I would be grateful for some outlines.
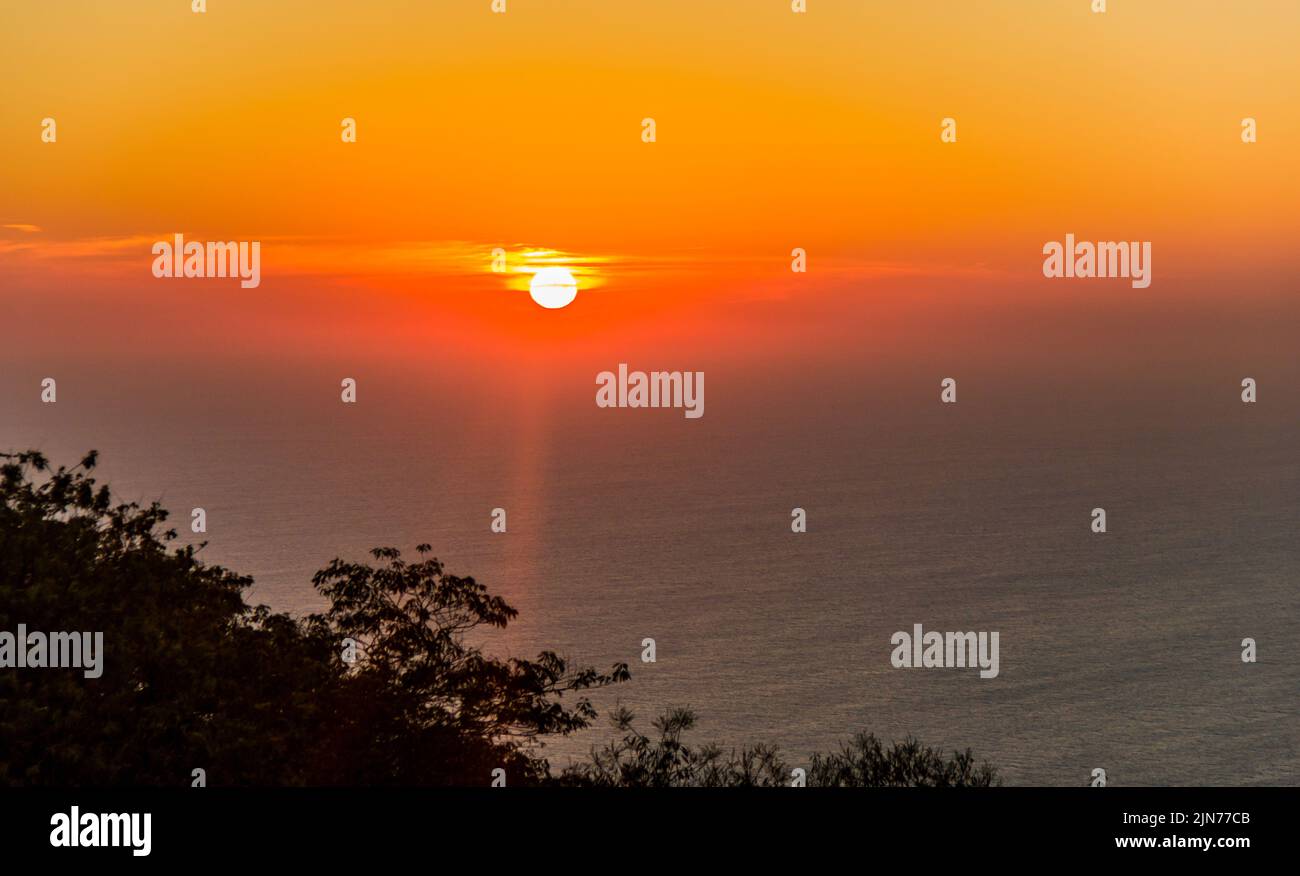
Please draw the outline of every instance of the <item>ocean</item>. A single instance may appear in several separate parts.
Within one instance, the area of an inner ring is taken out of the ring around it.
[[[123,499],[162,501],[189,542],[189,508],[207,510],[205,558],[256,578],[250,599],[299,615],[322,608],[309,579],[334,556],[360,560],[371,547],[430,544],[452,573],[473,576],[520,610],[514,625],[483,637],[489,652],[527,657],[550,648],[585,666],[629,662],[632,680],[593,697],[603,716],[593,728],[545,747],[556,767],[611,738],[603,713],[616,701],[630,707],[644,730],[666,707],[691,706],[700,716],[694,742],[777,744],[793,767],[864,730],[891,741],[910,735],[945,750],[970,748],[1013,785],[1086,785],[1099,766],[1111,785],[1293,785],[1300,782],[1300,635],[1300,454],[1295,360],[1279,354],[1260,375],[1260,402],[1241,403],[1237,363],[1142,370],[1143,351],[1107,368],[1089,368],[1081,345],[1057,369],[1026,369],[991,349],[976,357],[899,354],[809,358],[777,347],[755,356],[635,349],[626,359],[594,351],[560,358],[464,362],[437,354],[348,365],[339,355],[59,358],[8,366],[0,380],[0,448],[41,448],[57,462],[74,462],[90,447],[101,451],[99,474]],[[634,368],[706,371],[706,415],[690,420],[678,409],[598,409],[594,376],[622,361]],[[917,624],[928,630],[999,632],[1000,674],[983,680],[975,669],[894,668],[890,637]],[[40,405],[38,379],[53,368],[60,374],[58,403]],[[339,402],[339,379],[358,378],[358,404]],[[940,381],[958,379],[958,403],[940,404]],[[507,533],[490,532],[490,512],[506,509]],[[793,508],[806,509],[807,533],[791,532]],[[1245,637],[1257,640],[1258,662],[1241,661]],[[1106,510],[1107,532],[1093,533],[1091,510]],[[655,639],[656,662],[642,663],[643,639]]]

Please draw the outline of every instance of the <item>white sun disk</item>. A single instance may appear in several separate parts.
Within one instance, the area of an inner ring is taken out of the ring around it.
[[[535,273],[530,284],[530,295],[535,302],[544,308],[553,309],[563,308],[575,299],[577,292],[576,280],[567,268],[560,267],[545,267]]]

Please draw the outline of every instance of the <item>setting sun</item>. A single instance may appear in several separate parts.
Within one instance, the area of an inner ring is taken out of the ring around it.
[[[575,299],[577,292],[577,284],[570,271],[562,267],[546,267],[537,271],[530,283],[530,295],[536,303],[548,309],[556,309],[565,307]]]

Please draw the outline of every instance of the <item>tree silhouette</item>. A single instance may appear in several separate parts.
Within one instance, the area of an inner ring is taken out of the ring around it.
[[[558,778],[561,784],[602,787],[775,787],[792,785],[793,769],[774,747],[760,744],[730,750],[716,744],[693,747],[682,738],[696,725],[696,713],[686,708],[671,709],[653,722],[657,739],[635,730],[633,713],[620,707],[611,716],[619,738],[592,752],[588,761],[572,765]],[[946,758],[938,750],[920,745],[914,738],[887,748],[871,734],[859,733],[837,753],[813,755],[804,772],[807,787],[986,787],[1000,783],[996,769],[987,763],[976,764],[969,749]]]
[[[479,627],[504,628],[518,612],[474,580],[448,574],[439,560],[427,556],[431,548],[425,543],[417,548],[421,561],[408,564],[394,548],[376,548],[371,554],[386,563],[377,567],[334,560],[314,577],[315,586],[330,602],[330,610],[308,619],[313,635],[355,642],[356,662],[343,670],[351,698],[346,733],[373,746],[398,745],[380,761],[364,756],[337,759],[336,772],[354,783],[374,784],[405,776],[437,777],[458,784],[484,784],[494,768],[505,768],[511,784],[540,782],[548,776],[548,764],[535,755],[540,737],[568,734],[587,726],[597,715],[589,700],[579,695],[571,708],[563,706],[564,696],[626,680],[629,672],[622,662],[603,675],[590,668],[572,671],[555,652],[543,652],[537,660],[493,659],[465,639]],[[384,729],[378,739],[365,729],[376,724]]]
[[[574,786],[775,786],[789,784],[789,770],[775,749],[760,744],[726,752],[718,745],[694,747],[683,739],[696,723],[693,711],[673,708],[655,722],[657,739],[639,733],[627,709],[614,711],[615,740],[555,775],[543,754],[545,740],[587,728],[598,715],[585,692],[628,680],[626,663],[604,672],[574,667],[549,650],[534,660],[493,658],[475,644],[487,630],[505,628],[518,612],[473,579],[449,574],[423,543],[413,564],[392,547],[372,550],[374,566],[335,559],[312,579],[330,608],[301,620],[243,601],[252,579],[197,559],[198,546],[174,546],[175,530],[163,528],[168,513],[157,504],[114,504],[110,491],[91,476],[98,456],[92,451],[76,467],[52,469],[42,453],[0,453],[0,631],[103,631],[102,676],[88,680],[80,669],[0,669],[0,785],[189,785],[193,770],[202,768],[213,785],[486,785],[500,768],[511,785],[550,783]],[[910,739],[889,749],[862,733],[837,753],[812,758],[806,771],[809,785],[984,785],[996,782],[996,771],[965,753],[948,759]]]
[[[512,785],[540,781],[548,774],[546,761],[534,755],[540,738],[584,728],[596,713],[586,698],[565,709],[562,696],[626,679],[625,664],[603,675],[590,669],[570,671],[562,658],[547,651],[537,661],[493,659],[463,640],[476,626],[503,627],[517,612],[471,579],[446,575],[436,558],[407,566],[393,548],[373,552],[388,564],[378,568],[335,561],[316,576],[316,585],[331,601],[330,611],[301,621],[243,602],[252,579],[197,561],[195,547],[169,547],[178,534],[162,528],[168,513],[158,505],[113,504],[109,490],[89,475],[98,458],[92,451],[77,467],[53,469],[38,451],[0,454],[0,630],[104,631],[103,677],[89,680],[78,669],[0,670],[0,783],[66,785],[188,785],[193,768],[203,768],[212,784],[488,784],[493,769],[505,767]],[[361,642],[357,663],[343,662],[342,640],[349,636]]]
[[[89,476],[97,457],[91,452],[77,467],[52,469],[40,453],[4,454],[0,474],[0,630],[104,631],[103,676],[90,681],[79,669],[0,670],[0,780],[6,783],[68,785],[188,783],[195,767],[233,783],[293,782],[295,763],[283,750],[322,721],[321,702],[297,694],[331,683],[321,644],[304,637],[289,618],[245,605],[241,595],[252,580],[198,561],[192,547],[166,548],[177,533],[160,529],[168,514],[158,505],[113,504],[109,491]]]

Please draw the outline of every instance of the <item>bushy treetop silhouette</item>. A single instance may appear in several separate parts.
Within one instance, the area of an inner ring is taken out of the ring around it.
[[[658,740],[638,733],[627,710],[614,710],[616,741],[556,774],[544,756],[543,741],[586,728],[598,717],[587,692],[628,680],[626,663],[600,673],[545,650],[534,660],[490,657],[477,643],[480,629],[504,628],[518,612],[473,579],[451,575],[424,544],[410,563],[393,547],[372,550],[374,565],[333,560],[312,579],[330,608],[299,620],[244,601],[253,579],[198,560],[195,546],[179,546],[160,504],[119,503],[91,475],[98,456],[92,451],[77,466],[53,468],[40,452],[0,453],[0,630],[104,631],[103,674],[88,680],[76,669],[0,669],[0,785],[188,785],[194,769],[203,769],[212,785],[486,785],[495,769],[505,768],[511,786],[549,783],[584,786],[789,785],[789,769],[774,749],[759,745],[725,753],[719,746],[690,747],[682,738],[696,720],[689,710],[671,710],[655,723]],[[961,753],[949,759],[911,740],[890,749],[862,734],[836,754],[814,757],[807,766],[809,785],[986,785],[996,782],[996,771]]]

